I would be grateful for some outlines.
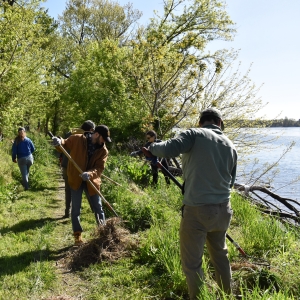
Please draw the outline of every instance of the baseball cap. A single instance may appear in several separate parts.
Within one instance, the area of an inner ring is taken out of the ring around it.
[[[106,142],[111,142],[109,128],[105,125],[98,125],[100,126],[96,126],[95,130],[93,131],[99,133],[103,138]]]
[[[25,132],[26,131],[24,127],[19,127],[18,130],[18,132],[23,131]]]
[[[207,116],[213,116],[219,118],[221,121],[221,129],[224,130],[224,124],[222,119],[222,115],[220,111],[218,109],[211,107],[212,108],[208,108],[204,110],[200,113],[200,121],[202,117]]]

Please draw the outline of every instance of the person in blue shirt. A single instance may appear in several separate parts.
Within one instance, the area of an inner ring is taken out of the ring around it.
[[[28,179],[29,177],[29,170],[34,161],[32,153],[36,150],[35,149],[33,142],[26,135],[26,131],[24,127],[19,127],[18,130],[18,135],[15,139],[12,146],[12,160],[14,163],[18,163],[19,168],[22,176],[22,183],[24,187],[25,191],[29,189]]]

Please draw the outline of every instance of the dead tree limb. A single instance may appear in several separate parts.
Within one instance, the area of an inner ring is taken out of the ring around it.
[[[263,213],[266,213],[270,215],[277,216],[281,218],[286,218],[291,219],[297,223],[300,223],[300,203],[297,201],[292,199],[286,198],[281,197],[268,189],[264,187],[255,185],[251,186],[244,185],[235,183],[234,188],[240,192],[244,192],[244,195],[251,199],[251,201],[255,203]],[[286,207],[290,211],[283,211],[279,206],[272,202],[265,199],[256,193],[254,191],[259,191],[271,197]],[[250,196],[250,191],[256,198]],[[297,207],[293,205],[295,203]],[[272,209],[272,207],[276,209]]]

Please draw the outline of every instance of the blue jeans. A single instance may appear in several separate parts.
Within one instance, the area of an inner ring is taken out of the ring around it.
[[[80,189],[76,190],[71,189],[71,196],[72,200],[71,205],[72,207],[71,212],[71,216],[73,232],[78,232],[78,231],[82,232],[83,230],[80,223],[80,214],[82,199],[82,194],[84,190],[88,196],[87,183],[83,182],[79,188]],[[105,217],[104,212],[102,208],[101,198],[97,193],[96,195],[90,196],[89,195],[90,203],[91,207],[95,215],[95,217],[97,225],[104,224],[105,222]]]
[[[71,204],[71,189],[68,182],[67,169],[68,168],[62,167],[62,171],[63,177],[65,184],[65,214],[67,214],[68,215],[70,210]]]
[[[22,177],[22,183],[26,191],[29,187],[28,181],[29,177],[29,171],[30,167],[33,163],[33,157],[31,153],[30,155],[25,157],[19,158],[18,159],[18,164]]]

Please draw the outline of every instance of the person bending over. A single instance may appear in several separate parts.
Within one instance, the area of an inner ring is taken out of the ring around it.
[[[105,163],[108,157],[108,151],[105,144],[107,142],[111,142],[109,128],[103,124],[95,127],[94,132],[86,132],[83,134],[75,134],[66,139],[62,139],[58,137],[52,137],[53,143],[59,151],[59,146],[62,145],[70,154],[72,158],[83,172],[81,175],[72,163],[68,163],[67,172],[68,180],[71,190],[72,205],[71,213],[72,227],[75,240],[75,245],[79,245],[83,243],[82,236],[83,229],[80,222],[80,214],[83,190],[89,195],[89,197],[91,206],[95,215],[96,222],[98,225],[105,224],[105,217],[100,196],[98,195],[87,181],[91,181],[97,189],[100,189],[101,181],[100,177],[105,167]]]

